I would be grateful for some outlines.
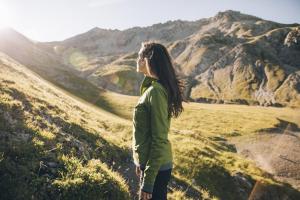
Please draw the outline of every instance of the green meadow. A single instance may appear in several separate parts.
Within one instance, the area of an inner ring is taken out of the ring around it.
[[[135,174],[131,156],[132,111],[139,97],[118,94],[110,92],[101,92],[96,104],[89,103],[76,97],[40,78],[30,71],[19,65],[7,62],[0,62],[0,73],[0,189],[1,199],[136,199],[138,180]],[[261,191],[268,191],[284,198],[295,199],[299,198],[300,192],[289,184],[278,181],[274,176],[257,166],[255,162],[240,155],[232,141],[241,138],[254,137],[264,130],[272,130],[280,125],[281,120],[300,126],[300,113],[297,109],[239,105],[205,104],[191,102],[184,104],[184,111],[180,117],[172,120],[169,138],[172,144],[174,156],[174,167],[169,187],[169,199],[244,199],[248,196],[261,194]]]

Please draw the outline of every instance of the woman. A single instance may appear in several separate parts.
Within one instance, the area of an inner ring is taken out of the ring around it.
[[[183,110],[182,104],[183,98],[183,86],[182,81],[178,80],[173,66],[171,58],[165,46],[159,43],[152,41],[143,42],[137,58],[137,72],[144,73],[144,78],[140,87],[140,97],[134,109],[133,116],[133,137],[132,141],[133,155],[133,159],[136,166],[136,175],[140,178],[139,199],[157,199],[162,200],[167,199],[167,185],[170,179],[173,166],[173,158],[171,144],[168,138],[168,134],[170,126],[171,117],[178,117]]]

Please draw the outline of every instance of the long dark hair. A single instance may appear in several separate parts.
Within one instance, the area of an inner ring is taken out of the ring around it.
[[[183,93],[185,83],[179,79],[175,71],[172,59],[166,47],[158,42],[152,41],[142,42],[142,47],[144,47],[141,53],[141,58],[148,58],[150,71],[154,73],[158,76],[160,83],[167,89],[168,95],[168,111],[169,117],[178,117],[184,109],[182,105],[182,101],[188,102],[188,100],[184,98]]]

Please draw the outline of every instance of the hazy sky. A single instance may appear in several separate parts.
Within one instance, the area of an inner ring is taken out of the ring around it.
[[[149,26],[156,23],[179,19],[186,20],[195,20],[214,16],[219,11],[224,11],[229,9],[241,11],[243,13],[254,15],[266,19],[284,23],[300,23],[300,0],[209,0],[50,0],[0,0],[0,26],[8,25],[30,38],[39,41],[48,41],[61,40],[87,31],[95,27],[122,30],[136,26]]]

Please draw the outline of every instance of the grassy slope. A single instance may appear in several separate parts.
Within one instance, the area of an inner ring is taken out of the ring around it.
[[[231,139],[241,136],[245,139],[247,136],[252,137],[258,134],[259,131],[277,127],[281,120],[286,121],[300,125],[300,115],[298,110],[287,108],[264,107],[239,105],[205,104],[194,103],[184,104],[185,112],[177,119],[173,119],[170,134],[170,139],[172,143],[175,157],[175,167],[171,186],[174,192],[169,197],[173,199],[185,199],[189,198],[196,199],[200,196],[203,198],[228,199],[243,199],[243,195],[250,195],[252,188],[255,195],[268,195],[272,192],[274,196],[268,197],[273,199],[280,198],[284,198],[286,194],[291,199],[299,198],[300,193],[287,184],[283,184],[275,180],[271,175],[257,167],[254,162],[243,157],[237,154],[235,146],[230,143]],[[110,99],[111,106],[122,107],[123,116],[130,116],[132,106],[138,100],[133,97],[128,97],[124,99],[121,95],[116,96],[106,93],[106,99]],[[238,186],[236,181],[237,177],[244,177],[252,187],[246,187],[241,192],[237,191],[243,186]],[[254,188],[259,188],[266,193],[260,192],[254,192],[259,190]],[[118,101],[121,97],[125,101]],[[135,102],[128,102],[133,99]]]
[[[0,171],[1,178],[0,183],[1,195],[0,199],[80,199],[85,197],[91,199],[124,199],[129,198],[129,190],[123,177],[113,169],[115,163],[126,162],[129,154],[127,147],[115,144],[110,136],[113,132],[122,135],[124,128],[127,124],[120,118],[96,107],[89,106],[67,95],[55,87],[39,78],[22,66],[17,64],[1,55],[0,70],[0,150],[1,154]]]
[[[235,148],[230,142],[232,138],[237,138],[243,135],[243,139],[257,135],[260,130],[276,127],[280,123],[279,119],[289,121],[293,123],[300,124],[300,116],[299,111],[286,108],[269,108],[239,105],[197,104],[191,103],[185,106],[185,111],[179,119],[173,120],[172,126],[173,130],[171,136],[176,156],[176,161],[178,170],[175,174],[201,190],[205,189],[213,195],[221,199],[242,199],[238,194],[234,179],[234,174],[240,172],[253,184],[259,185],[264,188],[263,191],[268,191],[270,187],[275,196],[272,199],[279,196],[279,199],[289,194],[299,193],[292,189],[288,185],[282,186],[268,174],[256,167],[253,162],[238,155]],[[267,187],[262,186],[261,181],[269,183]],[[248,194],[253,188],[243,191]],[[297,198],[294,196],[290,196],[290,199]]]
[[[36,199],[56,197],[67,199],[78,197],[85,197],[107,199],[112,198],[129,199],[130,192],[133,188],[133,182],[129,182],[129,189],[124,180],[127,175],[125,167],[130,166],[131,121],[132,109],[138,97],[119,95],[112,93],[105,93],[105,100],[110,108],[123,108],[113,112],[120,116],[110,114],[95,106],[70,96],[48,83],[40,79],[28,71],[24,67],[2,59],[0,70],[0,128],[1,133],[0,158],[0,187],[8,199],[11,195],[17,198],[34,196]],[[294,197],[300,194],[288,185],[282,184],[274,180],[270,175],[256,167],[252,161],[244,159],[236,153],[235,147],[228,142],[231,137],[235,137],[256,134],[257,130],[275,127],[279,118],[299,124],[299,112],[286,108],[265,108],[234,105],[191,104],[184,104],[185,112],[177,119],[173,119],[170,135],[174,153],[174,170],[171,185],[170,199],[213,199],[243,199],[244,195],[249,195],[254,186],[277,195]],[[238,185],[237,178],[246,180]],[[132,175],[134,169],[128,168]]]

